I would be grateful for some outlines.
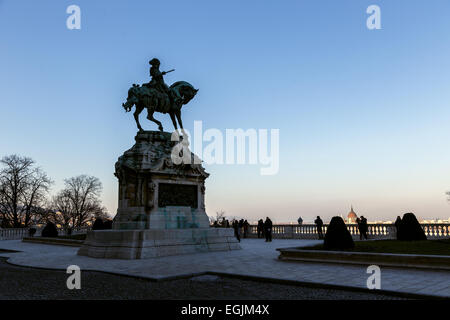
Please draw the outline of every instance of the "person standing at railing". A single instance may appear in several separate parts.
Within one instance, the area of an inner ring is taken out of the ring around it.
[[[397,216],[397,218],[394,224],[396,229],[396,237],[398,241],[399,238],[399,233],[400,225],[402,221],[401,217],[399,216]]]
[[[323,222],[321,218],[319,217],[321,216],[317,216],[316,220],[314,221],[316,225],[317,231],[319,238],[319,239],[323,239],[323,231],[322,233]]]
[[[261,219],[258,221],[257,230],[257,234],[258,238],[264,237],[264,223],[263,219]]]
[[[235,236],[240,243],[240,233],[239,222],[237,220],[233,220],[232,224],[232,228],[233,226]]]
[[[358,216],[358,219],[357,217],[355,221],[356,223],[359,231],[360,239],[361,241],[363,237],[363,234],[361,220]]]
[[[362,241],[363,237],[367,240],[368,239],[367,234],[368,228],[367,219],[363,216],[361,216],[360,223],[359,222],[360,230],[360,238]]]
[[[244,238],[247,238],[248,233],[248,229],[250,225],[246,219],[243,223],[244,234]]]
[[[268,242],[271,242],[272,240],[272,229],[273,225],[271,219],[268,217],[266,217],[266,219],[264,223],[264,231],[266,240],[264,241]]]
[[[300,216],[297,221],[299,225],[302,225],[303,224],[303,220]]]
[[[32,227],[30,228],[29,229],[29,237],[33,237],[37,230],[36,228]]]

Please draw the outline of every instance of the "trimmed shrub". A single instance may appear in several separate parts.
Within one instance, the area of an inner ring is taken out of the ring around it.
[[[92,229],[93,230],[102,230],[103,228],[103,220],[101,218],[97,218],[94,223]]]
[[[51,222],[48,222],[42,231],[41,236],[44,237],[57,237],[58,235],[58,233],[57,228],[55,224]]]
[[[328,227],[327,230],[324,241],[324,249],[329,250],[339,250],[350,249],[354,247],[354,243],[351,235],[347,228],[347,227],[344,221],[341,217],[336,216],[332,218]]]
[[[103,222],[103,229],[112,229],[113,222],[111,221],[113,220],[107,220]]]
[[[408,241],[427,240],[425,233],[417,219],[413,213],[405,213],[399,224],[397,239],[403,241]]]

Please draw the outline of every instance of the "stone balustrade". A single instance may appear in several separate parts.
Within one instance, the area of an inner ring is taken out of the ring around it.
[[[28,236],[28,228],[8,228],[4,229],[0,229],[0,240],[18,240],[23,238],[24,237]]]
[[[1,229],[0,227],[0,240],[19,240],[23,238],[24,237],[28,237],[29,235],[29,228],[7,228]],[[81,234],[86,233],[88,232],[86,231],[91,229],[87,227],[82,227],[84,228],[78,228],[72,229],[72,234]],[[58,233],[60,236],[67,235],[67,231],[63,228],[59,228]],[[43,227],[41,228],[37,228],[37,230],[34,236],[40,236],[42,231]]]
[[[273,226],[272,237],[278,239],[316,239],[318,238],[316,225],[312,224],[295,225],[293,224],[277,224]],[[367,234],[369,239],[396,239],[396,227],[392,224],[368,224],[368,230]],[[428,239],[442,239],[450,237],[450,224],[421,224]],[[359,239],[359,232],[357,224],[347,224],[347,228],[354,239]],[[251,225],[249,228],[248,238],[257,238],[257,226]],[[327,230],[328,225],[325,223],[322,229],[324,236]]]
[[[275,224],[273,227],[272,237],[278,239],[316,239],[318,238],[316,226],[313,224],[296,225],[292,224]],[[396,239],[396,229],[394,225],[388,224],[368,224],[368,230],[367,234],[369,239]],[[439,239],[450,238],[450,224],[434,224],[428,223],[426,224],[421,224],[428,239]],[[28,228],[8,228],[4,229],[0,229],[0,240],[16,240],[28,236]],[[347,226],[354,239],[359,239],[359,231],[356,224],[348,224]],[[257,238],[257,226],[252,224],[249,228],[248,238]],[[89,228],[81,228],[72,230],[72,234],[86,233]],[[66,235],[66,231],[63,229],[58,229],[59,235]],[[328,225],[324,223],[323,229],[323,233],[325,235]],[[34,236],[39,236],[43,228],[39,228]]]
[[[425,232],[426,236],[430,239],[436,239],[449,238],[450,236],[450,224],[448,223],[446,224],[421,224],[421,225]]]

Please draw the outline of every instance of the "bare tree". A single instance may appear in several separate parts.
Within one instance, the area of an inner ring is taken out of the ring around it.
[[[53,196],[50,206],[51,210],[48,215],[47,220],[53,222],[62,226],[66,229],[75,226],[76,214],[73,208],[73,203],[70,197],[70,193],[65,189],[60,191],[57,195]]]
[[[219,222],[221,221],[219,220],[224,220],[222,219],[226,217],[225,216],[226,212],[222,210],[217,212],[216,213],[216,221]]]
[[[49,221],[54,221],[49,219],[49,218],[53,213],[51,209],[51,207],[48,200],[46,200],[42,205],[42,206],[34,208],[31,217],[29,225],[36,225],[45,224]]]
[[[216,216],[214,217],[210,216],[209,219],[211,224],[214,224],[216,221],[219,225],[221,222],[225,217],[226,212],[222,210],[216,212]]]
[[[0,211],[3,215],[3,219],[9,222],[14,227],[28,226],[32,218],[33,214],[41,210],[41,205],[44,203],[52,181],[40,168],[35,166],[35,162],[31,158],[14,155],[10,155],[1,159],[0,163],[3,167],[0,171]]]
[[[24,213],[24,225],[26,228],[29,224],[33,216],[40,216],[45,209],[44,208],[46,203],[47,197],[52,181],[46,174],[38,168],[34,168],[29,180],[28,184],[28,188],[25,189],[23,193]]]
[[[73,222],[72,221],[74,227],[80,227],[85,225],[90,221],[98,217],[104,218],[108,216],[106,208],[102,204],[100,198],[99,199],[102,189],[102,185],[99,179],[93,176],[83,175],[70,178],[65,180],[65,187],[61,194],[64,202],[68,201],[66,205],[70,210],[72,216]]]

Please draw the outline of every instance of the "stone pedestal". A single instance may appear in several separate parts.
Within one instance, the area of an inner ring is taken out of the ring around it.
[[[133,230],[108,230],[90,231],[86,241],[77,254],[98,258],[123,259],[141,259],[184,254],[213,251],[224,251],[240,249],[240,246],[230,229],[220,228],[191,228],[187,229],[155,229]]]
[[[135,259],[207,251],[228,250],[241,249],[231,229],[217,229],[209,227],[209,220],[205,211],[205,180],[209,175],[202,166],[200,160],[186,147],[181,149],[182,141],[172,141],[171,133],[152,131],[144,131],[137,134],[135,138],[136,144],[119,158],[115,166],[115,174],[119,181],[119,206],[113,225],[113,230],[90,231],[84,244],[77,254],[101,258]]]

